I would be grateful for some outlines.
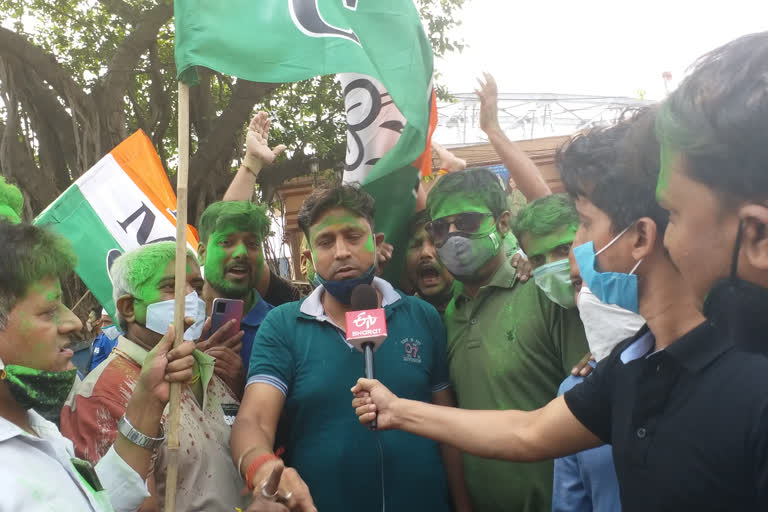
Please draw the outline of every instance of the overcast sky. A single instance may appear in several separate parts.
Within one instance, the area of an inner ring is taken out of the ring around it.
[[[672,72],[674,86],[694,59],[707,51],[741,35],[768,29],[768,2],[763,0],[571,0],[466,0],[466,6],[460,16],[464,24],[454,33],[470,46],[463,51],[435,64],[444,77],[443,81],[452,93],[471,92],[475,86],[474,77],[482,71],[491,72],[496,78],[501,92],[541,92],[610,95],[637,97],[639,90],[645,90],[647,99],[661,99],[664,95],[663,71]]]

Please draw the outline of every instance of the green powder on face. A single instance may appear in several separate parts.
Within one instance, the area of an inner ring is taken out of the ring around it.
[[[207,245],[212,245],[211,238],[213,234],[231,230],[230,232],[245,232],[253,234],[261,241],[269,235],[270,227],[270,220],[264,206],[248,201],[219,201],[208,206],[201,217],[198,227],[201,241]]]
[[[233,283],[226,279],[226,268],[228,259],[243,258],[248,259],[248,247],[241,239],[231,251],[231,256],[228,255],[228,249],[220,245],[229,237],[240,232],[236,226],[228,229],[212,233],[209,238],[209,243],[206,248],[205,265],[205,278],[213,288],[225,294],[235,296],[247,294],[260,280],[265,267],[263,251],[259,248],[256,258],[253,279],[245,283]]]
[[[560,229],[547,235],[541,236],[536,236],[527,232],[527,247],[525,247],[526,254],[531,257],[547,254],[557,247],[562,245],[572,243],[578,228],[577,226],[565,226]]]
[[[373,237],[373,233],[369,234],[369,235],[365,245],[365,250],[370,253],[374,252],[375,248],[374,240]]]
[[[205,265],[205,278],[214,288],[219,289],[229,290],[232,285],[225,278],[225,261],[227,256],[226,252],[219,244],[226,236],[222,238],[219,234],[215,233],[209,238],[210,242],[206,248]]]
[[[122,275],[129,284],[131,289],[135,290],[134,299],[134,305],[137,321],[143,324],[146,317],[146,307],[150,304],[160,300],[161,294],[158,288],[160,281],[166,274],[170,276],[174,276],[174,264],[176,252],[176,244],[172,241],[165,241],[147,245],[127,252],[118,258],[113,265],[113,274]],[[193,259],[195,254],[188,250],[187,257]]]
[[[471,212],[480,213],[492,213],[489,208],[480,198],[474,197],[465,197],[454,194],[447,194],[436,199],[431,202],[430,217],[433,219],[438,219],[462,213],[467,213]]]
[[[246,258],[248,253],[246,247],[244,243],[240,242],[236,247],[233,253],[233,258],[240,256],[245,256]]]
[[[310,235],[311,245],[314,245],[318,234],[324,230],[332,226],[339,228],[343,226],[353,227],[362,230],[367,230],[364,220],[350,213],[344,213],[338,214],[334,213],[328,215],[318,223],[310,227]]]
[[[164,267],[157,268],[153,273],[146,277],[146,279],[138,288],[134,300],[134,310],[137,322],[144,325],[146,322],[146,314],[148,306],[160,300],[161,294],[158,286],[168,267],[174,268],[174,261],[172,260]]]

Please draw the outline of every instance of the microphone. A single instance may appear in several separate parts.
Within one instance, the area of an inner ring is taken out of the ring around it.
[[[365,368],[365,378],[374,380],[374,353],[387,336],[385,310],[378,307],[378,296],[374,287],[368,284],[360,284],[353,289],[351,297],[351,304],[353,311],[345,313],[346,333],[346,341],[364,354]],[[376,429],[376,420],[374,419],[370,425],[371,429]]]

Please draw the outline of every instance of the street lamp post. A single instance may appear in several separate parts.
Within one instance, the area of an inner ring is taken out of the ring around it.
[[[316,188],[318,185],[319,160],[316,156],[312,156],[309,161],[309,165],[310,169],[313,179],[313,186]]]
[[[345,163],[343,161],[339,161],[334,167],[334,172],[336,179],[338,185],[341,185],[343,180],[343,175],[345,167]]]

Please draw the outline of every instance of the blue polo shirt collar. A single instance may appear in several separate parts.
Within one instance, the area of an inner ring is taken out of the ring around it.
[[[245,315],[241,321],[241,323],[253,328],[258,327],[262,322],[271,308],[258,293],[255,289],[254,292],[254,297],[257,301],[250,311]]]

